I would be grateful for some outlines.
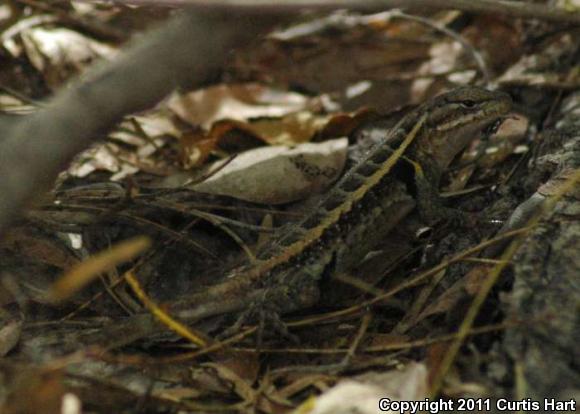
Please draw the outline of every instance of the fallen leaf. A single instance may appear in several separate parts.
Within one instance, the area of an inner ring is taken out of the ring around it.
[[[346,160],[348,140],[344,138],[318,143],[305,143],[291,149],[283,146],[276,146],[261,148],[245,152],[239,155],[225,166],[223,161],[215,163],[211,169],[219,171],[202,182],[191,186],[196,191],[229,196],[249,201],[270,204],[280,204],[302,199],[314,193],[321,192],[337,179],[342,171]]]
[[[95,61],[101,58],[112,58],[116,52],[114,48],[66,28],[57,28],[35,27],[23,32],[21,36],[24,49],[33,66],[44,76],[47,83],[53,89],[58,88],[62,83],[78,73]]]
[[[226,119],[240,121],[246,121],[253,118],[274,117],[279,117],[305,109],[310,99],[297,93],[273,89],[269,87],[255,83],[247,84],[219,85],[196,91],[183,95],[174,95],[168,102],[167,106],[185,121],[193,125],[200,125],[208,130],[216,121]]]

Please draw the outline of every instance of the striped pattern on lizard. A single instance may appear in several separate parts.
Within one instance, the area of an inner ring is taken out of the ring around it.
[[[224,282],[210,287],[202,293],[194,294],[175,303],[170,311],[187,321],[196,321],[210,316],[243,311],[256,303],[262,303],[282,314],[315,305],[319,296],[318,287],[320,279],[325,272],[343,272],[355,264],[409,214],[416,209],[427,217],[442,174],[452,160],[488,126],[507,114],[511,108],[511,100],[507,94],[474,87],[464,87],[445,93],[426,102],[403,117],[385,138],[371,149],[366,156],[337,182],[313,212],[271,242],[271,246],[258,254],[256,263],[232,273]],[[392,155],[397,149],[422,169],[423,175],[415,178],[416,183],[414,187],[390,174]]]

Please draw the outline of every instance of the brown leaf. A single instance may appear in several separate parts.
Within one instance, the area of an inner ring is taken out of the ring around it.
[[[25,31],[21,35],[24,50],[33,66],[44,76],[47,83],[54,90],[71,77],[76,74],[96,60],[102,58],[112,58],[115,54],[115,49],[103,43],[96,41],[70,29],[62,28],[34,27]]]
[[[278,146],[260,148],[242,153],[223,166],[223,162],[217,163],[211,168],[219,170],[203,182],[190,186],[194,190],[213,194],[226,195],[249,201],[270,204],[279,204],[301,199],[321,191],[329,186],[340,174],[346,161],[347,139],[343,138],[317,144],[307,143],[291,149]]]
[[[225,119],[240,121],[246,121],[253,118],[272,117],[281,117],[305,109],[309,101],[305,96],[292,92],[278,90],[256,83],[247,84],[219,85],[196,91],[184,95],[172,97],[167,106],[188,123],[208,129],[217,121]]]
[[[428,58],[429,42],[422,40],[414,32],[419,25],[415,24],[401,24],[397,21],[390,19],[387,13],[378,13],[374,15],[357,16],[350,14],[334,15],[295,25],[272,35],[258,49],[254,46],[238,54],[237,70],[244,76],[250,76],[284,84],[296,85],[314,93],[327,93],[343,91],[352,84],[365,80],[370,81],[370,87],[365,97],[366,103],[392,109],[406,102],[401,102],[401,97],[407,96],[408,82],[400,80],[401,73],[413,73],[422,60]],[[393,27],[392,32],[387,33],[387,28]],[[389,82],[393,76],[397,80]],[[387,80],[389,87],[384,87]]]
[[[362,108],[351,114],[345,113],[333,114],[326,124],[319,133],[321,139],[342,136],[350,136],[353,131],[358,127],[378,118],[379,114],[375,110],[368,108]]]

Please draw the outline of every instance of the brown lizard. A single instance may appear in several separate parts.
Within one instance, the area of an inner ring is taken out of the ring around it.
[[[258,254],[256,262],[231,274],[225,281],[176,302],[170,308],[170,313],[190,323],[213,316],[232,313],[242,313],[257,306],[281,314],[311,307],[317,303],[319,296],[319,284],[325,272],[344,272],[357,263],[382,239],[415,209],[429,221],[437,214],[434,198],[437,194],[441,176],[452,160],[488,127],[507,114],[511,108],[511,99],[507,94],[474,87],[463,87],[433,98],[404,116],[383,140],[374,146],[363,159],[337,182],[314,211],[271,242],[269,248]],[[414,182],[406,182],[389,173],[397,156],[405,157],[397,162],[415,166]],[[124,342],[144,336],[146,330],[155,330],[151,315],[141,315],[139,320],[140,334],[133,335]]]
[[[317,303],[319,282],[324,272],[344,272],[357,263],[395,226],[417,207],[423,216],[431,218],[435,215],[432,207],[442,173],[453,159],[489,125],[507,113],[511,107],[511,100],[506,93],[489,91],[474,87],[465,87],[446,93],[427,102],[406,115],[381,142],[376,145],[360,162],[338,181],[314,211],[271,243],[271,247],[261,252],[252,266],[235,272],[224,282],[183,300],[171,307],[179,317],[192,321],[219,314],[243,311],[257,302],[281,314],[309,307]],[[389,159],[401,144],[409,146],[404,151],[405,157],[421,167],[422,173],[415,177],[415,189],[410,190],[407,184],[390,174]]]

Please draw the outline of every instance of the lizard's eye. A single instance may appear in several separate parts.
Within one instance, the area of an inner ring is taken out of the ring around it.
[[[475,101],[471,100],[464,100],[466,101],[462,101],[461,104],[463,106],[466,108],[471,108],[475,107],[476,103]]]

